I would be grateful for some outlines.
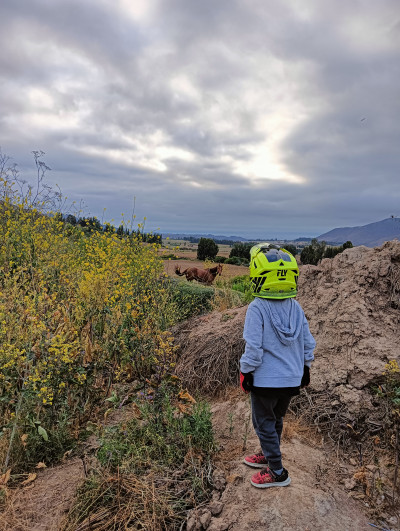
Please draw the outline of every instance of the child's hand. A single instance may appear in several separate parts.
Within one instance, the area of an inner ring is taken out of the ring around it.
[[[310,383],[310,369],[306,364],[304,367],[303,377],[302,378],[300,387],[302,388],[307,387]]]
[[[244,374],[240,372],[240,384],[241,388],[245,393],[249,393],[252,389],[253,385],[253,374],[251,373],[246,373]]]

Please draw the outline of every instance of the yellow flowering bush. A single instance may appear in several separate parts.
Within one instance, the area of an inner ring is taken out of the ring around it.
[[[80,227],[66,224],[60,216],[47,213],[37,202],[32,202],[32,193],[24,197],[18,193],[15,183],[3,175],[0,180],[0,414],[2,429],[0,437],[8,439],[8,453],[0,458],[17,466],[16,450],[19,446],[28,462],[30,448],[36,447],[34,459],[49,460],[50,448],[62,426],[69,437],[77,437],[81,426],[108,395],[116,379],[158,381],[173,368],[175,352],[172,338],[165,330],[171,324],[172,314],[167,287],[162,280],[162,263],[157,256],[157,244],[143,244],[137,234],[120,236],[110,231],[96,231],[89,233]]]

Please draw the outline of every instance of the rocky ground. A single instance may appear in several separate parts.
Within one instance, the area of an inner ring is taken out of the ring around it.
[[[331,455],[324,450],[320,437],[290,418],[285,425],[283,447],[284,465],[289,471],[292,481],[290,486],[281,488],[259,489],[253,487],[250,482],[251,476],[257,471],[243,464],[243,456],[260,450],[257,439],[251,426],[249,400],[241,397],[231,397],[226,400],[216,402],[213,406],[214,425],[220,442],[219,468],[216,474],[221,490],[214,492],[214,501],[208,508],[193,512],[188,522],[188,529],[206,529],[199,525],[203,516],[203,524],[209,520],[208,531],[258,531],[270,529],[276,531],[347,530],[363,530],[369,528],[365,510],[365,501],[354,499],[344,485],[344,481],[354,474],[355,467],[340,464],[332,459]],[[220,513],[216,516],[212,516],[216,512]]]
[[[319,435],[289,416],[285,426],[282,445],[285,466],[289,471],[292,481],[291,485],[285,488],[257,489],[250,484],[250,478],[255,471],[242,463],[243,456],[259,451],[258,442],[251,425],[249,399],[232,389],[227,397],[214,401],[212,407],[213,421],[219,449],[214,477],[215,488],[212,501],[205,506],[192,511],[187,520],[187,530],[231,531],[258,531],[270,529],[276,531],[349,530],[356,531],[370,528],[368,522],[380,524],[379,520],[367,516],[369,510],[363,479],[354,480],[360,469],[357,464],[341,463],[325,448]],[[5,531],[56,531],[72,503],[75,490],[83,478],[85,465],[80,457],[66,459],[65,464],[49,469],[40,470],[35,481],[13,493],[9,514],[0,522],[0,530]],[[398,529],[397,520],[393,519],[391,530]]]

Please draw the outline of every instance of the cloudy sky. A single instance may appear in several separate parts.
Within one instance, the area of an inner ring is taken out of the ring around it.
[[[58,184],[70,201],[84,202],[86,213],[119,223],[122,213],[130,219],[134,200],[137,219],[147,218],[146,228],[152,230],[244,235],[250,237],[279,237],[314,236],[339,226],[361,225],[400,214],[400,2],[396,0],[188,0],[0,0],[0,148],[18,164],[23,177],[29,179],[35,174],[31,150],[44,150],[46,163],[53,169],[47,175],[48,182]]]

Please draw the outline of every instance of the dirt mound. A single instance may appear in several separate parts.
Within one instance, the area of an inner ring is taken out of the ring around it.
[[[369,395],[362,390],[383,373],[385,364],[391,359],[400,360],[400,345],[398,341],[400,317],[400,242],[394,241],[374,249],[363,247],[348,249],[333,259],[325,259],[317,266],[306,265],[301,267],[298,298],[309,320],[311,331],[316,339],[315,362],[312,372],[312,388],[317,391],[334,390],[337,397],[348,404],[350,410],[358,411],[371,407]],[[241,338],[246,309],[243,307],[221,313],[215,312],[205,317],[182,323],[175,331],[176,341],[181,345],[178,372],[190,388],[214,392],[237,380],[237,363],[243,351],[244,344]]]
[[[299,299],[310,322],[311,329],[317,341],[313,374],[313,388],[320,391],[333,388],[341,400],[346,402],[350,409],[357,410],[370,407],[369,396],[361,391],[381,375],[387,362],[391,359],[400,360],[400,346],[398,341],[400,318],[400,241],[389,242],[378,248],[357,247],[345,251],[331,260],[325,259],[317,266],[302,266],[300,277],[300,292]]]

